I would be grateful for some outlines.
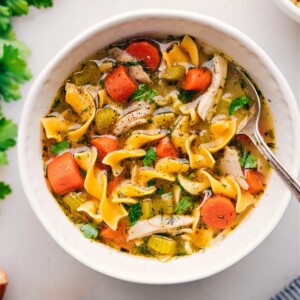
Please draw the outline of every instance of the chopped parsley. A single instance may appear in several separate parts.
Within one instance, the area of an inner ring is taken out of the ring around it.
[[[137,223],[137,221],[141,218],[142,214],[141,204],[139,202],[135,204],[132,204],[129,209],[128,215],[130,222],[130,226],[132,226]]]
[[[246,106],[249,102],[250,100],[247,96],[243,95],[239,97],[238,97],[233,100],[232,101],[229,107],[229,114],[232,115],[238,110],[242,108],[242,107],[246,108]]]
[[[130,62],[126,62],[122,64],[127,67],[132,66],[140,65],[140,62],[136,61],[128,61]]]
[[[131,97],[132,100],[143,101],[141,100],[151,101],[157,94],[158,93],[154,90],[147,87],[146,84],[140,84],[134,92]]]
[[[197,91],[188,91],[183,89],[179,89],[179,94],[178,98],[181,102],[186,103],[192,101],[194,97],[197,93]]]
[[[151,166],[153,163],[157,158],[156,152],[155,151],[153,147],[150,147],[145,156],[143,160],[144,167],[145,166]]]
[[[64,142],[59,142],[55,143],[51,149],[51,153],[55,155],[69,148],[70,148],[71,144],[71,143],[67,141],[62,141]]]
[[[255,156],[251,155],[249,151],[242,151],[242,154],[239,160],[241,166],[245,169],[253,169],[257,168],[257,158]]]
[[[85,237],[89,239],[94,238],[94,239],[98,237],[98,233],[99,233],[98,229],[96,225],[92,223],[89,223],[82,225],[80,229],[83,233]]]
[[[148,187],[154,186],[156,182],[156,179],[152,179],[148,181],[147,184]]]
[[[193,203],[191,198],[187,196],[184,196],[177,204],[174,211],[175,213],[180,215],[185,213],[189,211],[194,207],[194,203]]]
[[[159,186],[156,191],[157,196],[158,195],[162,195],[165,194],[165,191],[163,186]]]

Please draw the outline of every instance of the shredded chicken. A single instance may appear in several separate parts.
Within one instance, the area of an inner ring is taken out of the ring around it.
[[[133,77],[138,81],[144,83],[150,83],[151,81],[151,80],[148,74],[146,73],[141,65],[137,65],[135,66],[130,66],[129,69],[129,74]]]
[[[198,113],[202,120],[206,121],[210,121],[214,114],[223,91],[227,74],[227,60],[222,57],[216,54],[213,59],[213,79],[211,85],[205,93],[199,97],[200,101],[198,107]]]
[[[123,63],[134,62],[137,60],[136,59],[125,51],[117,47],[108,50],[108,54],[117,61]],[[138,65],[134,66],[130,66],[129,68],[129,72],[132,77],[133,77],[138,81],[144,83],[148,83],[152,82],[148,74],[146,73],[141,65]]]
[[[158,215],[154,217],[147,220],[139,221],[133,226],[128,230],[128,240],[132,240],[138,238],[146,237],[147,236],[158,233],[164,233],[168,232],[169,233],[175,230],[176,232],[179,227],[186,227],[192,224],[194,220],[194,218],[190,216],[182,215],[175,215],[171,217],[167,217]]]
[[[213,78],[212,82],[210,86],[205,93],[201,95],[193,101],[184,105],[180,107],[180,111],[184,114],[192,114],[192,112],[198,108],[198,113],[202,120],[207,121],[211,121],[216,109],[222,93],[225,84],[225,80],[227,75],[227,60],[222,57],[216,54],[213,59],[213,64],[212,68],[213,70]]]
[[[113,130],[113,134],[115,135],[119,135],[122,133],[126,132],[130,129],[135,127],[139,125],[147,123],[149,121],[145,118],[154,112],[155,107],[154,106],[146,102],[139,102],[139,106],[136,107],[136,109],[127,114],[120,119],[116,124]],[[137,108],[140,107],[139,109]]]
[[[245,179],[242,169],[242,168],[239,162],[239,158],[238,151],[235,149],[229,147],[225,147],[224,155],[220,162],[220,168],[221,172],[225,175],[225,174],[233,176],[236,180],[242,189],[248,190],[248,184]]]
[[[116,47],[109,49],[107,53],[109,54],[108,55],[115,59],[117,61],[123,63],[132,62],[137,60],[132,56],[126,52],[121,49],[117,47]]]

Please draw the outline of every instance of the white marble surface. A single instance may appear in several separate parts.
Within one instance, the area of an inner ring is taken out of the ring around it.
[[[45,231],[30,208],[22,189],[17,169],[16,148],[9,151],[10,165],[0,169],[0,179],[8,181],[13,187],[13,194],[0,203],[0,266],[8,272],[9,284],[5,300],[18,300],[53,299],[57,300],[102,299],[106,296],[112,300],[122,299],[126,300],[147,299],[204,299],[208,300],[221,299],[236,299],[251,300],[268,299],[290,281],[300,274],[300,206],[293,200],[279,225],[267,239],[253,252],[234,266],[214,276],[200,281],[172,286],[147,286],[120,281],[95,272],[76,261],[62,250]],[[15,19],[14,26],[18,36],[32,49],[32,55],[29,59],[29,65],[35,78],[45,65],[61,47],[80,32],[98,21],[121,12],[149,8],[170,8],[190,10],[216,17],[236,27],[247,34],[262,47],[275,62],[286,77],[300,102],[300,26],[286,17],[270,0],[213,0],[209,1],[199,0],[179,0],[175,1],[159,0],[146,1],[56,0],[53,8],[40,11],[32,8],[28,16]],[[32,81],[22,87],[23,100],[4,106],[5,114],[14,119],[18,124],[27,93],[32,83]]]

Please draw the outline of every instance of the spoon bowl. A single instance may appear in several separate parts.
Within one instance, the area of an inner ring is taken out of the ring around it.
[[[260,118],[261,112],[261,107],[260,98],[255,87],[251,81],[243,72],[241,68],[237,67],[230,63],[230,67],[235,69],[240,75],[243,79],[247,86],[249,93],[249,95],[253,103],[252,109],[250,115],[250,119],[246,125],[238,133],[247,135],[256,146],[257,148],[267,161],[289,188],[293,194],[297,199],[300,203],[300,185],[298,181],[293,177],[276,157],[267,145],[261,135],[258,126]]]

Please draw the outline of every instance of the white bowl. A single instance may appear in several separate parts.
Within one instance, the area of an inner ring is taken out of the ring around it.
[[[23,186],[31,206],[42,224],[59,245],[75,258],[93,269],[116,278],[139,283],[165,284],[185,282],[203,278],[224,270],[244,257],[264,240],[279,222],[289,203],[291,194],[277,176],[273,175],[265,194],[254,210],[245,221],[224,240],[216,246],[193,255],[174,259],[167,263],[162,263],[157,260],[134,256],[119,252],[102,244],[93,242],[85,238],[79,230],[68,220],[47,188],[43,175],[40,120],[48,110],[55,93],[69,73],[86,57],[115,41],[129,36],[146,33],[189,34],[226,53],[245,68],[254,79],[267,98],[271,100],[270,104],[275,123],[278,150],[277,155],[285,165],[293,174],[297,174],[299,167],[298,159],[296,155],[299,151],[299,138],[296,138],[296,132],[299,128],[299,116],[295,99],[287,82],[268,56],[249,38],[234,28],[212,18],[186,11],[158,10],[148,10],[128,13],[111,18],[100,23],[87,30],[65,46],[44,69],[33,85],[25,105],[19,130],[18,151],[19,166]]]
[[[291,0],[274,0],[277,5],[284,13],[295,21],[299,23],[300,23],[300,8],[295,5]]]

